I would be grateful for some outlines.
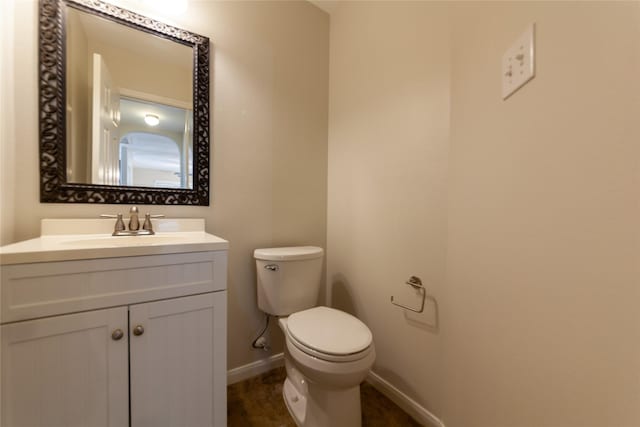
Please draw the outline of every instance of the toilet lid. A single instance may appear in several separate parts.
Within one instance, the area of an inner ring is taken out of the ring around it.
[[[322,353],[334,355],[346,355],[360,352],[368,348],[372,341],[372,334],[366,325],[357,318],[339,310],[321,306],[295,313],[289,316],[287,323],[287,330],[298,343]]]

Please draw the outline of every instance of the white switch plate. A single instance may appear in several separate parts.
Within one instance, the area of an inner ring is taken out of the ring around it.
[[[502,99],[506,99],[512,94],[535,76],[535,51],[534,47],[535,33],[535,24],[531,24],[527,29],[504,54],[502,60]]]

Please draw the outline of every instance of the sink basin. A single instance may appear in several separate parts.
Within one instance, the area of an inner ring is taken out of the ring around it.
[[[229,245],[226,240],[205,232],[204,219],[165,219],[153,220],[156,235],[124,236],[112,236],[114,222],[97,219],[42,219],[42,235],[37,238],[0,247],[0,265],[73,260],[155,255],[175,253],[227,250]]]
[[[61,240],[60,245],[70,247],[94,247],[117,248],[133,246],[144,246],[167,245],[184,243],[194,236],[185,236],[178,233],[167,233],[173,236],[161,235],[137,236],[111,236],[95,238],[82,238],[66,240]]]

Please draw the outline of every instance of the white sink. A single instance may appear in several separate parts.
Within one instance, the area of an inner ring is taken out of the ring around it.
[[[175,253],[227,250],[229,245],[226,240],[205,232],[204,219],[163,219],[153,220],[154,229],[157,230],[155,235],[127,236],[111,236],[114,221],[87,219],[44,219],[41,224],[42,232],[40,237],[5,246],[0,248],[0,265],[56,261],[63,261],[87,259],[153,255]]]
[[[60,245],[64,246],[81,248],[92,247],[118,248],[130,246],[145,246],[168,245],[185,243],[196,236],[190,235],[186,235],[175,232],[165,235],[129,236],[112,236],[93,238],[80,237],[76,239],[72,238],[60,241]]]

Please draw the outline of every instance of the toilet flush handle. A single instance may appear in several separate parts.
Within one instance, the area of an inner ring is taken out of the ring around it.
[[[271,271],[277,271],[279,270],[279,266],[276,264],[267,264],[269,265],[265,265],[264,268]]]

